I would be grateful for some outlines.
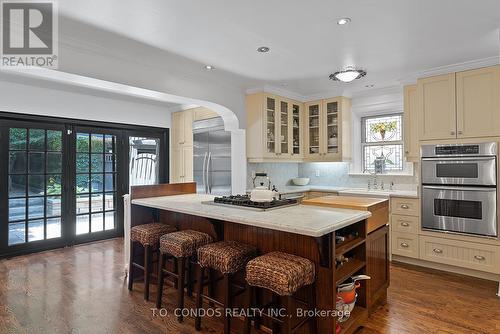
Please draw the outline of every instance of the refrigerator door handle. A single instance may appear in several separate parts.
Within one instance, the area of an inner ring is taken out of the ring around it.
[[[203,188],[206,194],[208,194],[207,186],[206,181],[206,175],[207,157],[207,152],[205,152],[204,155],[203,165],[202,172]]]
[[[211,156],[211,152],[209,152],[207,162],[207,163],[206,182],[208,190],[207,194],[211,194],[212,190],[212,186],[209,178],[210,174]]]

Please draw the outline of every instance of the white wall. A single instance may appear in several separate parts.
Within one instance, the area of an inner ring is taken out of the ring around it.
[[[171,118],[170,113],[166,106],[155,105],[111,97],[98,96],[70,91],[23,84],[4,81],[0,81],[0,111],[49,116],[130,124],[170,128]]]

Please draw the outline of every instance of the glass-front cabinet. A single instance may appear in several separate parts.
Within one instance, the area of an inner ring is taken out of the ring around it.
[[[276,123],[277,115],[276,110],[277,102],[275,98],[271,97],[266,97],[265,102],[265,127],[266,131],[265,135],[266,149],[266,156],[272,156],[277,155],[277,137],[278,133]]]
[[[348,100],[341,97],[311,102],[305,104],[306,114],[306,124],[305,128],[306,134],[306,159],[316,161],[339,161],[343,159],[342,153],[342,136],[350,135],[341,133],[348,129],[342,129],[342,117],[347,116],[347,106]]]

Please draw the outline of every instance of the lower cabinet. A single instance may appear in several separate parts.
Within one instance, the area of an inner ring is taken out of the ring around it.
[[[392,245],[392,254],[402,256],[413,258],[419,258],[419,250],[418,235],[409,233],[399,232],[394,232],[394,228],[391,235]]]
[[[477,270],[491,273],[500,274],[500,247],[491,245],[480,244],[463,241],[424,236],[419,236],[420,244],[420,259]]]
[[[181,146],[181,147],[173,149],[171,153],[171,166],[172,170],[170,183],[178,183],[193,182],[193,146]]]
[[[369,315],[370,314],[375,311],[378,306],[384,304],[387,298],[387,289],[389,285],[390,276],[389,263],[389,227],[386,225],[368,234],[366,241],[366,250],[367,274],[372,278],[367,281],[367,303]]]

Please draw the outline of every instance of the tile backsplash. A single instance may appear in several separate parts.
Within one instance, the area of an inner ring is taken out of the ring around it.
[[[372,176],[366,175],[357,175],[349,174],[349,163],[337,162],[333,163],[248,163],[247,186],[252,189],[252,176],[254,172],[261,172],[265,171],[271,179],[272,184],[275,184],[279,188],[285,186],[292,186],[291,179],[295,177],[310,177],[310,185],[347,187],[360,188],[366,188],[368,181]],[[414,176],[377,175],[378,183],[384,182],[386,189],[388,189],[390,182],[394,182],[394,189],[403,190],[413,190],[417,188],[418,180],[416,172]]]

